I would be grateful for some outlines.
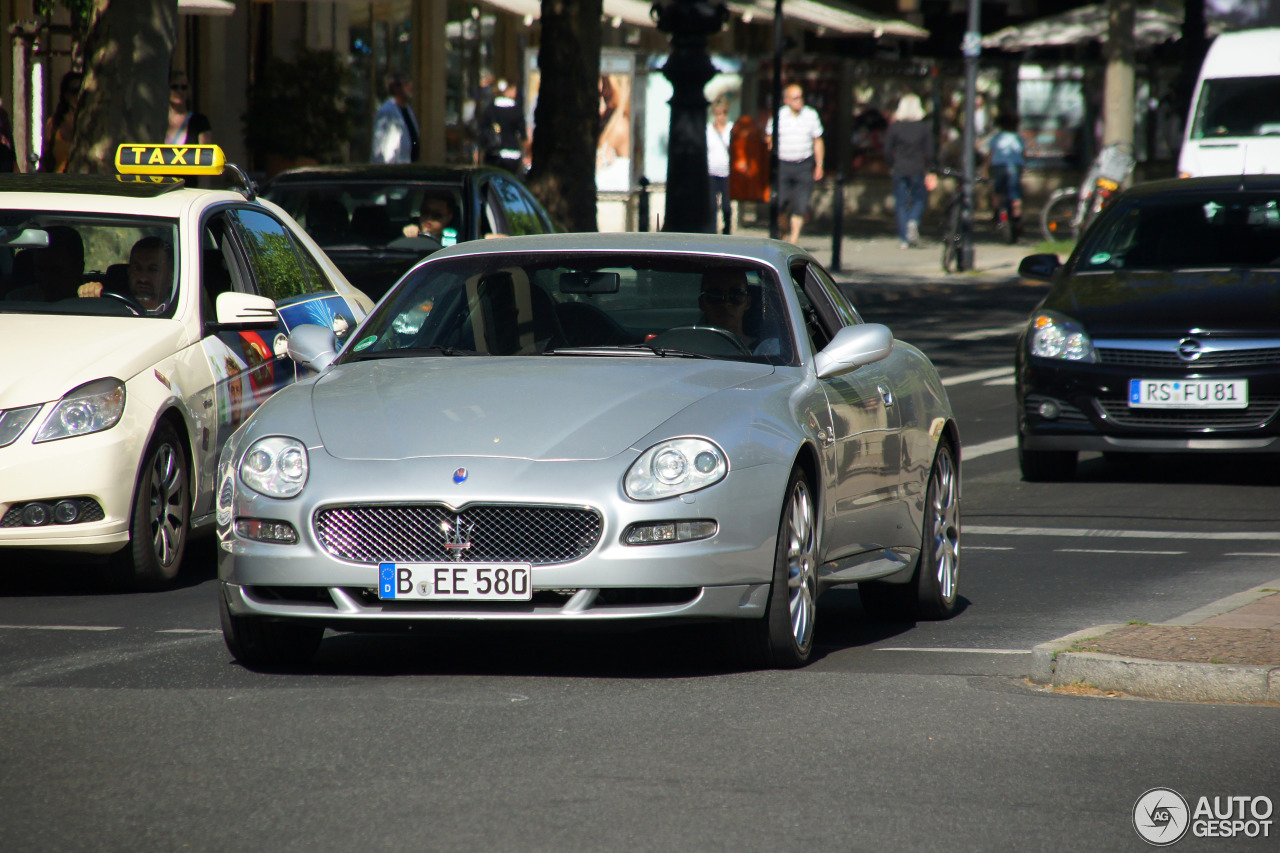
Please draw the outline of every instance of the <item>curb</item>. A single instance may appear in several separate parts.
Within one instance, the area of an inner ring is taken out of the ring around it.
[[[1111,690],[1145,698],[1170,700],[1249,703],[1280,703],[1280,667],[1192,663],[1136,659],[1095,652],[1069,651],[1076,643],[1097,638],[1125,626],[1121,624],[1108,624],[1077,632],[1033,647],[1032,667],[1028,677],[1034,683],[1059,687],[1083,682],[1103,690]]]

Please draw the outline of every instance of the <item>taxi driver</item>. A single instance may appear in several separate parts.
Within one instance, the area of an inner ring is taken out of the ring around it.
[[[131,250],[128,270],[128,282],[130,294],[145,310],[153,311],[161,307],[172,289],[173,275],[173,262],[172,251],[168,243],[158,237],[144,237],[135,243]],[[79,297],[98,297],[103,294],[104,286],[102,282],[93,281],[83,284],[78,290]]]

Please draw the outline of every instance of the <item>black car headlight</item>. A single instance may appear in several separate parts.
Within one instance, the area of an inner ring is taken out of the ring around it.
[[[1085,362],[1097,362],[1097,357],[1090,336],[1078,322],[1057,313],[1045,311],[1037,313],[1032,319],[1028,335],[1028,346],[1030,354],[1037,357]]]
[[[34,439],[35,444],[94,433],[110,429],[118,423],[124,412],[126,397],[125,385],[120,379],[104,378],[84,384],[69,392],[61,399],[42,424]]]
[[[271,436],[256,441],[243,456],[239,468],[239,477],[244,484],[255,491],[272,498],[291,498],[299,494],[305,486],[309,471],[309,462],[306,447],[298,440],[280,436]]]
[[[699,438],[678,438],[661,442],[649,448],[632,464],[625,478],[624,486],[627,496],[635,500],[654,500],[691,492],[713,484],[724,478],[727,472],[727,460],[723,451],[711,441]]]

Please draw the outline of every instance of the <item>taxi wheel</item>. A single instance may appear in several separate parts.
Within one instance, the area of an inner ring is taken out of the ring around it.
[[[273,621],[260,617],[235,616],[231,613],[224,593],[219,592],[220,618],[225,644],[235,659],[248,669],[271,670],[295,668],[306,664],[314,655],[320,644],[324,631],[322,626]]]
[[[190,487],[186,455],[173,426],[163,422],[158,428],[147,450],[135,490],[130,526],[130,543],[115,556],[116,570],[123,584],[144,589],[164,588],[171,585],[178,575],[189,535]]]
[[[773,579],[765,615],[760,619],[745,623],[736,623],[738,648],[746,664],[759,667],[796,668],[807,664],[812,652],[817,610],[817,559],[819,552],[818,517],[812,492],[803,471],[796,468],[789,481],[778,530]]]

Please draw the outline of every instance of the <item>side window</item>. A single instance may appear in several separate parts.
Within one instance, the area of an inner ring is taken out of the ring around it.
[[[864,322],[846,295],[828,274],[826,270],[816,264],[809,264],[809,271],[815,278],[840,318],[842,326],[858,325]]]
[[[501,200],[492,181],[484,185],[481,191],[482,206],[479,233],[482,238],[492,236],[505,236],[509,234],[508,225],[504,216]]]
[[[493,183],[497,195],[501,200],[508,226],[508,233],[513,236],[545,233],[544,225],[523,189],[514,182],[506,179],[496,179]]]
[[[242,209],[236,212],[258,292],[278,302],[293,297],[321,290],[332,289],[327,280],[321,277],[313,284],[304,268],[298,248],[285,227],[274,218],[262,211]]]
[[[215,308],[218,296],[225,292],[253,292],[249,286],[233,240],[230,217],[223,211],[206,218],[201,230],[201,252],[200,259],[201,303],[205,319],[210,321],[216,319]]]
[[[829,307],[825,312],[819,308],[825,300],[821,298],[817,300],[811,297],[812,293],[821,291],[803,263],[791,266],[791,277],[804,319],[804,325],[814,353],[826,347],[839,325]]]

